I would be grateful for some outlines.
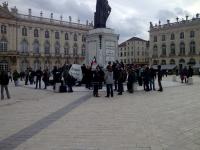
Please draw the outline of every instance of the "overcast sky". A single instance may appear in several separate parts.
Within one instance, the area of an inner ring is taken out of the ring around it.
[[[116,33],[120,34],[120,43],[134,36],[136,36],[148,40],[149,38],[148,29],[149,31],[149,22],[152,21],[155,25],[160,19],[162,23],[166,23],[166,20],[169,19],[174,22],[177,15],[181,20],[188,14],[190,18],[195,17],[196,13],[200,13],[200,0],[108,0],[112,10],[107,23],[107,27],[115,29]],[[28,14],[28,9],[31,8],[33,15],[39,16],[42,9],[45,17],[50,17],[50,13],[53,12],[55,19],[59,19],[61,14],[63,15],[63,20],[68,21],[68,16],[72,16],[72,20],[77,22],[78,18],[81,20],[81,23],[86,23],[86,20],[93,21],[93,15],[95,10],[96,0],[6,0],[9,4],[9,7],[17,7],[19,12],[24,14]],[[5,0],[0,0],[1,3],[5,1]]]

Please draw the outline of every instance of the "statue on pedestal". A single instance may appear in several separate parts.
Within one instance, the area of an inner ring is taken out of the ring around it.
[[[94,17],[94,28],[106,28],[106,22],[110,14],[111,10],[111,8],[108,3],[108,0],[97,0],[96,9],[96,11]]]

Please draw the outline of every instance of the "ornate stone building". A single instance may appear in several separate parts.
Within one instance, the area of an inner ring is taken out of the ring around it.
[[[199,14],[197,14],[196,17],[189,20],[187,15],[186,17],[187,18],[180,21],[179,22],[179,18],[176,19],[177,21],[173,23],[170,23],[170,20],[167,20],[167,24],[161,25],[160,21],[159,24],[154,26],[151,22],[150,25],[150,50],[151,64],[156,65],[160,64],[163,65],[170,64],[177,65],[178,68],[181,68],[187,65],[196,65],[200,63],[200,21]]]
[[[1,30],[0,35],[0,69],[4,68],[13,70],[16,69],[19,71],[24,71],[28,66],[35,70],[39,68],[39,67],[52,69],[53,66],[61,66],[66,63],[83,63],[85,58],[86,48],[86,35],[89,30],[93,28],[92,24],[88,24],[88,20],[86,25],[80,24],[80,19],[77,24],[72,22],[70,16],[68,22],[62,20],[62,15],[60,20],[53,20],[53,12],[50,18],[44,18],[42,12],[40,13],[40,17],[36,17],[31,15],[31,8],[28,15],[19,14],[16,8],[8,9],[8,3],[4,3],[0,8],[0,26]]]
[[[149,56],[148,58],[149,52],[149,42],[142,39],[136,37],[132,37],[132,38],[124,42],[119,45],[119,57],[118,55],[119,61],[120,61],[126,64],[142,64],[140,65],[148,64],[149,62]]]

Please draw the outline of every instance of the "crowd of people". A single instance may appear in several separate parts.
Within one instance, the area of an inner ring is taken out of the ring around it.
[[[160,65],[156,70],[151,67],[145,66],[142,67],[137,65],[125,65],[117,61],[113,63],[109,62],[106,68],[101,67],[97,65],[95,67],[91,65],[87,66],[83,64],[81,68],[83,76],[82,80],[77,83],[75,78],[71,75],[70,75],[69,71],[72,65],[65,65],[62,67],[58,68],[55,66],[52,71],[47,69],[41,70],[41,68],[35,71],[28,67],[26,71],[18,73],[16,69],[11,75],[11,72],[1,71],[0,77],[1,89],[1,99],[4,99],[4,88],[7,94],[7,98],[10,98],[10,94],[8,88],[9,81],[14,81],[15,86],[18,86],[20,80],[25,82],[24,85],[35,85],[35,89],[41,89],[42,84],[40,83],[43,81],[44,89],[48,89],[46,87],[52,85],[55,91],[58,82],[60,86],[60,92],[73,92],[73,87],[76,83],[80,86],[84,83],[86,88],[93,90],[93,94],[95,97],[99,97],[98,91],[102,88],[105,83],[106,87],[106,97],[114,97],[114,91],[118,92],[118,95],[122,95],[124,91],[124,84],[126,84],[128,93],[134,93],[134,87],[136,82],[138,85],[143,87],[146,92],[154,90],[155,92],[155,80],[158,79],[158,87],[159,87],[158,91],[162,92],[163,90],[162,83],[161,83],[164,73],[161,69]],[[189,69],[185,68],[180,71],[180,76],[182,83],[185,79],[185,82],[188,82],[188,78],[193,75],[193,70],[190,66]]]

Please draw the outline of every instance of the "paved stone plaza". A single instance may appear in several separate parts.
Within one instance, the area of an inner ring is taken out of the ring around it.
[[[140,86],[134,94],[129,94],[125,92],[123,96],[116,96],[112,99],[105,98],[105,91],[100,91],[101,98],[96,98],[92,97],[92,93],[85,90],[81,87],[76,87],[74,93],[67,94],[54,93],[50,90],[35,90],[34,88],[21,86],[17,88],[10,84],[11,99],[7,101],[0,101],[0,150],[200,150],[200,77],[194,77],[194,85],[187,85],[171,81],[172,76],[164,80],[164,92],[160,93],[156,91],[152,92],[144,92]]]

